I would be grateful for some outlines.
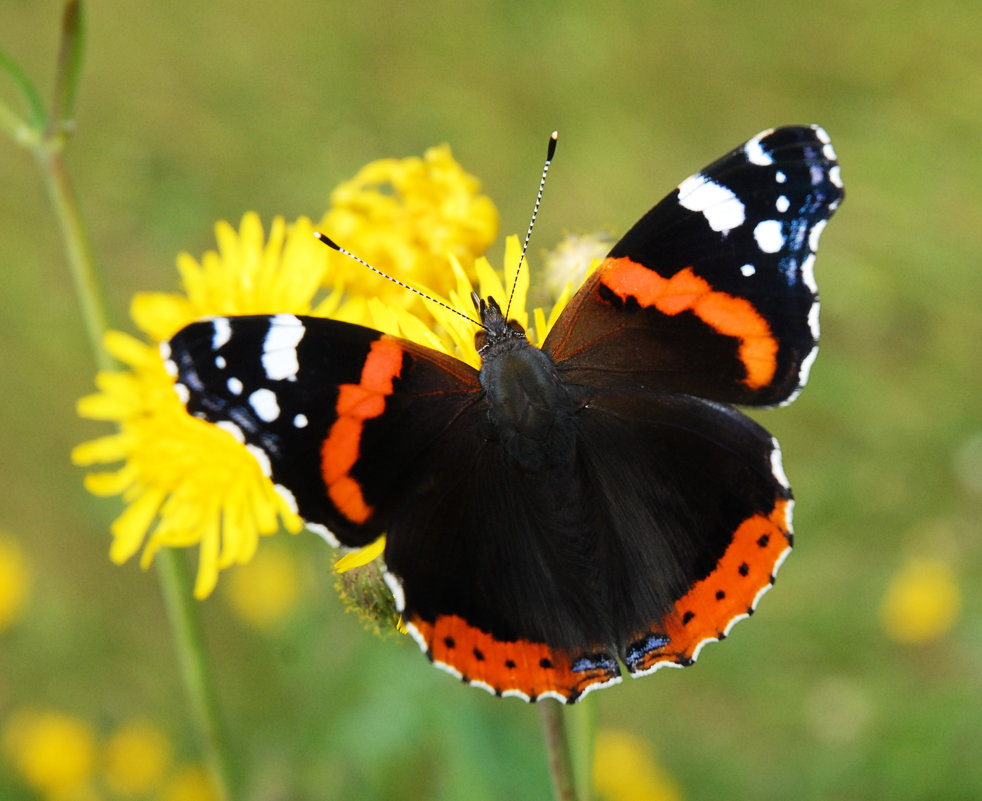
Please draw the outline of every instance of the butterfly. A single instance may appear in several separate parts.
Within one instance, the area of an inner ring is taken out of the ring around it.
[[[704,643],[724,638],[734,623],[752,613],[792,546],[792,495],[776,439],[734,406],[769,407],[790,402],[805,384],[817,351],[819,306],[813,267],[820,233],[844,196],[839,167],[827,133],[816,125],[767,129],[686,180],[633,225],[573,296],[538,349],[492,297],[478,300],[480,369],[421,345],[343,321],[286,314],[214,318],[190,324],[161,347],[188,413],[231,431],[246,445],[280,492],[311,528],[341,547],[359,548],[385,534],[384,575],[407,628],[433,664],[496,695],[574,702],[591,690],[663,667],[692,664]]]

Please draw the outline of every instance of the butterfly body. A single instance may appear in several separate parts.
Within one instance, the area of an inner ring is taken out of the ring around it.
[[[501,695],[576,701],[587,691],[619,682],[622,664],[632,676],[693,662],[704,643],[725,637],[733,623],[751,613],[790,549],[792,496],[775,439],[730,404],[765,406],[787,403],[803,386],[818,343],[817,299],[812,268],[819,233],[843,196],[837,166],[825,132],[814,126],[766,131],[687,180],[636,224],[577,291],[539,350],[490,298],[479,303],[481,370],[409,341],[338,321],[292,316],[221,318],[192,324],[163,349],[189,411],[240,437],[307,524],[337,544],[358,548],[386,533],[385,576],[408,628],[432,661],[460,678]]]

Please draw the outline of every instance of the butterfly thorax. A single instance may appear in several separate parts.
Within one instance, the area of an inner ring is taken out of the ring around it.
[[[537,473],[568,463],[572,455],[573,441],[571,418],[573,407],[553,361],[542,351],[529,343],[523,328],[515,320],[506,320],[494,298],[488,298],[486,303],[482,300],[479,307],[484,328],[477,335],[476,342],[482,361],[480,380],[493,430],[503,447],[519,468],[530,473]]]

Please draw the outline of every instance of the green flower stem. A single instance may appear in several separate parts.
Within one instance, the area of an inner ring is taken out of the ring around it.
[[[552,699],[544,699],[538,703],[549,760],[549,765],[556,801],[578,801],[575,782],[575,772],[570,750],[563,704]]]
[[[208,661],[196,603],[193,598],[191,579],[183,553],[171,548],[162,548],[154,557],[172,630],[183,679],[206,755],[209,768],[219,800],[228,801],[235,797],[228,738]]]
[[[87,336],[98,368],[102,370],[110,369],[114,366],[110,357],[102,346],[103,335],[109,327],[105,295],[95,265],[91,247],[72,188],[64,160],[61,146],[45,142],[38,147],[35,152],[47,193],[60,227],[69,265],[82,313]]]
[[[596,711],[595,698],[591,696],[582,700],[573,707],[568,708],[565,713],[569,731],[570,750],[572,755],[575,780],[575,786],[579,791],[579,801],[590,801],[592,796],[593,778],[593,767],[595,744]]]
[[[0,127],[8,132],[14,140],[34,153],[52,206],[58,221],[94,358],[100,369],[111,369],[114,365],[101,344],[109,326],[106,300],[89,239],[64,159],[64,151],[74,123],[72,118],[84,50],[84,18],[80,0],[66,0],[52,114],[47,120],[36,92],[19,67],[0,50],[0,71],[13,79],[30,108],[30,119],[23,118],[0,102]],[[206,652],[198,614],[183,553],[164,548],[156,556],[160,581],[171,624],[182,675],[218,797],[223,801],[234,798],[228,741]]]

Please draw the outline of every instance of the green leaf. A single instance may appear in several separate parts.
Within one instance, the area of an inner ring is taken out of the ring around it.
[[[73,124],[77,94],[80,81],[86,41],[85,19],[81,0],[66,0],[62,22],[62,35],[58,61],[51,119],[51,134],[70,132]],[[55,132],[56,126],[62,130]]]
[[[0,100],[0,125],[19,140],[23,140],[25,128],[39,132],[43,131],[47,123],[47,115],[40,96],[20,66],[4,49],[0,47],[0,73],[5,74],[15,86],[26,105],[28,113],[26,118]]]

